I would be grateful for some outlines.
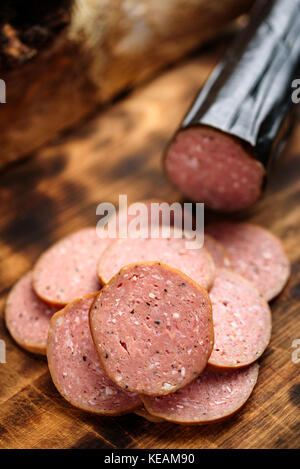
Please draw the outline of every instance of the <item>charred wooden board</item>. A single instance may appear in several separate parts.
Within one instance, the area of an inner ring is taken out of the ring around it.
[[[133,414],[112,419],[90,415],[73,408],[57,393],[51,381],[45,361],[35,357],[17,347],[8,335],[2,319],[0,323],[0,338],[5,340],[7,348],[7,363],[0,366],[0,447],[5,448],[263,448],[297,448],[300,443],[299,407],[300,403],[299,365],[292,362],[293,340],[300,339],[299,313],[300,293],[300,125],[297,126],[286,155],[275,169],[265,198],[248,215],[248,219],[270,229],[282,239],[292,264],[292,277],[282,294],[272,303],[273,319],[272,341],[262,360],[258,383],[247,405],[232,419],[215,425],[200,427],[183,427],[170,424],[153,424]],[[1,316],[8,290],[19,277],[30,268],[42,250],[62,236],[86,225],[96,223],[96,205],[103,201],[117,202],[118,194],[127,193],[130,201],[153,197],[173,201],[181,198],[166,180],[161,167],[161,157],[164,146],[172,135],[187,107],[219,57],[217,52],[208,52],[174,69],[169,71],[104,112],[96,115],[79,129],[52,143],[35,155],[7,169],[0,177],[0,225],[1,239],[0,248]]]

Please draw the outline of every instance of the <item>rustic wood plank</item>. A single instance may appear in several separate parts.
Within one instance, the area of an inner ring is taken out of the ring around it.
[[[297,448],[300,443],[299,407],[300,403],[299,365],[292,362],[292,341],[300,337],[300,328],[298,316],[300,296],[300,123],[295,130],[285,157],[277,162],[265,197],[253,209],[237,218],[251,220],[269,228],[282,239],[292,264],[292,275],[283,293],[272,302],[273,322],[272,342],[261,361],[261,370],[258,383],[248,403],[237,415],[222,423],[200,427],[185,427],[168,424],[152,424],[133,414],[111,419],[87,414],[71,407],[56,391],[50,379],[45,361],[29,354],[17,347],[9,337],[2,320],[0,324],[0,337],[7,343],[7,364],[0,364],[0,448],[72,448],[126,448]],[[1,198],[0,217],[1,234],[0,249],[0,309],[2,315],[7,292],[13,283],[30,268],[42,250],[56,240],[74,230],[96,222],[96,205],[103,201],[117,202],[119,194],[127,193],[130,202],[146,198],[156,197],[171,201],[183,198],[167,181],[161,169],[161,152],[178,124],[179,120],[220,55],[220,50],[207,52],[172,69],[111,107],[93,117],[78,130],[68,134],[45,147],[36,155],[0,173]],[[207,219],[216,216],[207,212]]]

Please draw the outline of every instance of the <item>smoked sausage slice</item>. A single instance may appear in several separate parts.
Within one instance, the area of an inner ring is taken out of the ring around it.
[[[235,413],[245,404],[252,392],[257,380],[259,368],[258,364],[256,363],[247,368],[221,373],[215,372],[207,369],[195,380],[185,387],[167,396],[157,397],[141,396],[147,411],[152,415],[175,423],[182,424],[196,425],[216,422],[229,417]]]
[[[50,372],[54,383],[61,395],[74,406],[87,411],[99,414],[116,415],[132,411],[141,406],[140,398],[135,394],[124,391],[116,386],[105,374],[102,368],[91,337],[89,325],[89,310],[96,296],[92,294],[76,300],[54,315],[51,322],[47,348],[47,355]]]
[[[217,269],[217,273],[213,287],[210,292],[210,298],[212,303],[213,313],[213,319],[215,339],[213,351],[209,359],[209,364],[217,367],[226,368],[237,368],[251,364],[260,357],[266,348],[270,340],[271,332],[271,312],[267,302],[261,297],[253,285],[242,277],[231,271],[226,269]]]
[[[195,249],[186,248],[186,239],[164,238],[140,238],[136,239],[131,238],[115,240],[103,253],[98,264],[98,274],[101,282],[105,283],[109,282],[112,277],[118,273],[121,268],[131,263],[147,261],[158,261],[180,270],[204,288],[209,289],[212,285],[214,279],[215,271],[214,263],[209,253],[205,248]]]
[[[102,289],[91,308],[90,317],[92,336],[105,372],[118,386],[131,391],[151,395],[166,395],[184,386],[199,375],[205,367],[212,350],[213,338],[211,303],[207,292],[188,277],[175,269],[157,262],[150,262],[142,264],[133,264],[125,267]]]
[[[42,254],[35,265],[33,272],[33,286],[38,296],[45,301],[51,304],[60,305],[64,305],[85,294],[98,291],[101,286],[97,277],[97,264],[102,253],[111,241],[97,236],[95,227],[90,227],[78,231],[64,238],[55,244]]]
[[[58,309],[45,303],[37,297],[32,287],[32,272],[28,272],[16,283],[10,292],[7,299],[5,311],[5,319],[6,325],[13,339],[23,348],[33,353],[46,355],[46,345],[50,320],[51,317]]]
[[[207,226],[206,231],[223,244],[228,252],[233,268],[236,272],[252,282],[267,301],[271,300],[279,294],[284,287],[290,274],[290,265],[281,243],[280,240],[267,230],[259,226],[246,223],[218,222]]]

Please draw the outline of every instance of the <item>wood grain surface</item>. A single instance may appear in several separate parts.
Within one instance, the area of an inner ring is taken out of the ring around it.
[[[271,343],[262,359],[258,383],[248,403],[237,415],[222,423],[199,427],[151,423],[133,414],[112,418],[94,416],[71,407],[56,391],[48,373],[46,361],[22,350],[9,337],[3,321],[4,306],[7,293],[15,281],[30,268],[41,252],[53,242],[79,228],[96,223],[96,205],[104,201],[117,203],[119,194],[128,194],[129,202],[156,197],[169,201],[182,200],[181,196],[166,180],[161,167],[162,151],[201,84],[220,55],[219,49],[207,51],[167,71],[156,79],[100,113],[95,115],[78,130],[59,138],[30,158],[6,169],[0,176],[0,293],[0,336],[6,343],[7,362],[0,365],[0,448],[297,448],[300,444],[300,422],[299,417],[300,395],[299,365],[292,361],[293,341],[300,338],[299,310],[300,302],[300,124],[295,130],[284,157],[277,163],[271,176],[266,196],[249,212],[239,217],[261,224],[281,238],[292,264],[292,275],[285,290],[271,305],[273,314],[273,330]],[[207,213],[206,218],[212,218],[213,214]]]

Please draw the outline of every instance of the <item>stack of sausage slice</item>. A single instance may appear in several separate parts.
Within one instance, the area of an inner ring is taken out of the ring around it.
[[[94,228],[83,229],[63,239],[46,251],[38,260],[33,269],[17,282],[8,296],[5,314],[7,327],[15,341],[22,347],[34,353],[47,354],[49,368],[54,384],[62,396],[76,407],[98,414],[115,415],[133,411],[153,422],[171,421],[181,424],[201,424],[218,421],[231,415],[240,409],[250,396],[258,377],[257,359],[262,355],[271,338],[271,312],[268,304],[283,288],[289,276],[289,263],[279,240],[263,228],[248,224],[224,222],[206,227],[204,247],[199,249],[187,249],[184,239],[120,239],[112,240],[98,237]]]

